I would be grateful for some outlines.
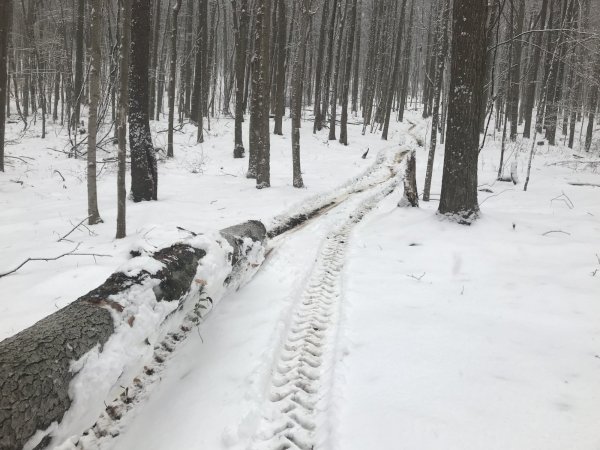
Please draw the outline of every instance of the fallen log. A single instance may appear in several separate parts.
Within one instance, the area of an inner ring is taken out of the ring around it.
[[[183,298],[190,289],[200,261],[207,255],[205,250],[184,242],[157,251],[150,258],[144,255],[147,268],[142,263],[139,270],[113,273],[104,283],[67,306],[15,335],[0,342],[0,450],[20,450],[38,430],[45,430],[55,423],[60,423],[73,401],[70,395],[69,386],[81,368],[76,371],[73,364],[95,349],[102,353],[104,346],[122,323],[116,323],[125,307],[121,299],[131,295],[150,295],[152,302],[175,302]],[[231,246],[233,250],[229,256],[230,274],[226,282],[231,283],[244,268],[244,259],[247,252],[254,251],[252,243],[265,243],[266,230],[263,224],[256,220],[221,230],[221,235]],[[51,441],[47,433],[35,444],[36,448],[43,448]],[[133,315],[122,319],[132,327],[135,319]],[[148,286],[147,291],[140,291],[140,286]]]

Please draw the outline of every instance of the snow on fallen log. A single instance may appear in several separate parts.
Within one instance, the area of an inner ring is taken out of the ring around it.
[[[98,287],[62,309],[0,343],[0,450],[45,448],[52,443],[58,443],[90,426],[104,408],[104,401],[116,392],[122,380],[130,380],[153,355],[153,346],[197,306],[200,295],[212,302],[222,297],[227,290],[238,287],[262,262],[266,232],[264,225],[256,220],[222,230],[218,233],[197,235],[148,255],[133,258]]]

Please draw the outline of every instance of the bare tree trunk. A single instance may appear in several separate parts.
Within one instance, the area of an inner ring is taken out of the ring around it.
[[[599,90],[598,83],[594,83],[591,89],[590,98],[589,108],[588,123],[586,133],[585,148],[586,152],[589,152],[591,148],[593,134],[593,130],[595,122],[595,114],[598,107],[599,94]],[[597,58],[596,67],[594,72],[597,79],[600,79],[600,53]],[[600,49],[600,45],[598,48]]]
[[[344,145],[348,145],[348,137],[347,128],[348,112],[349,94],[350,82],[352,71],[353,53],[355,34],[357,11],[357,0],[350,0],[350,12],[349,23],[350,27],[347,34],[347,39],[346,62],[344,72],[344,83],[342,89],[342,106],[340,130],[340,137],[339,142]]]
[[[119,76],[119,88],[117,118],[118,152],[117,193],[118,194],[117,225],[116,238],[119,239],[126,237],[126,163],[127,141],[127,120],[129,100],[129,68],[131,13],[131,0],[119,0],[120,27]]]
[[[75,46],[76,51],[75,60],[75,81],[74,90],[72,96],[73,110],[72,123],[72,127],[76,136],[80,123],[80,116],[81,102],[83,97],[84,83],[84,21],[85,1],[78,1]]]
[[[150,34],[150,0],[133,0],[131,16],[131,41],[129,99],[129,136],[131,159],[131,195],[134,202],[153,200],[157,200],[158,177],[156,156],[152,140],[149,122],[149,109],[148,62],[149,42],[147,38]]]
[[[336,140],[336,123],[337,111],[338,87],[340,75],[339,74],[342,50],[342,37],[343,37],[348,7],[348,2],[352,0],[346,0],[344,11],[340,18],[336,41],[337,55],[335,56],[334,67],[330,84],[329,102],[330,104],[329,131],[329,140]]]
[[[149,98],[148,102],[149,106],[149,117],[153,118],[155,114],[155,110],[156,90],[158,70],[158,48],[160,36],[161,14],[161,0],[155,0],[151,6],[153,22],[152,35],[152,48],[150,56],[149,73]]]
[[[454,0],[453,17],[451,79],[449,93],[447,136],[439,213],[453,217],[462,223],[470,223],[478,214],[479,208],[477,198],[477,176],[479,144],[479,118],[485,73],[487,0]]]
[[[283,135],[282,124],[283,117],[285,114],[285,66],[286,40],[286,8],[284,0],[277,0],[278,4],[277,8],[278,12],[277,41],[277,48],[276,71],[275,82],[276,86],[275,93],[275,117],[274,134],[279,135]],[[297,74],[292,74],[293,77]]]
[[[440,119],[440,102],[443,83],[445,62],[448,49],[448,41],[447,37],[448,31],[449,11],[450,5],[448,0],[441,0],[439,5],[440,9],[439,18],[439,30],[437,34],[438,40],[436,47],[437,63],[435,72],[434,89],[433,95],[434,99],[432,110],[432,118],[430,144],[426,173],[425,184],[423,192],[423,201],[429,201],[431,188],[433,168],[434,161],[437,142],[437,136]]]
[[[389,131],[393,101],[396,90],[395,88],[398,81],[398,76],[400,69],[401,59],[402,41],[407,0],[402,0],[401,8],[398,31],[396,42],[396,52],[392,64],[392,72],[387,89],[385,103],[385,112],[382,139],[387,140]]]
[[[304,73],[305,66],[306,50],[309,33],[309,24],[312,4],[312,0],[303,0],[300,9],[300,22],[297,34],[298,38],[292,72],[292,94],[291,103],[292,125],[292,150],[293,172],[293,186],[297,188],[304,187],[301,170],[300,149],[300,136],[302,105]]]
[[[4,157],[5,135],[6,111],[5,105],[7,100],[8,78],[8,51],[9,29],[12,19],[12,15],[11,0],[0,2],[0,172],[4,172]]]
[[[98,108],[100,100],[101,90],[100,82],[102,59],[102,0],[92,0],[91,7],[90,27],[91,43],[91,61],[89,78],[90,88],[90,99],[88,123],[87,170],[87,181],[88,219],[89,224],[92,225],[102,222],[98,209],[97,194],[96,172],[97,168],[96,163],[96,149],[98,125]]]
[[[232,0],[232,5],[234,28],[235,52],[235,129],[234,158],[243,158],[245,153],[242,135],[242,124],[244,120],[244,106],[243,102],[244,94],[244,86],[246,69],[247,47],[247,39],[248,7],[247,0],[241,0],[240,8],[238,9],[236,0]]]
[[[168,132],[167,155],[169,157],[174,157],[173,138],[173,133],[175,109],[175,100],[176,70],[178,61],[177,54],[178,17],[181,6],[182,0],[176,0],[175,4],[173,7],[171,20],[170,43],[170,66],[168,94],[169,109],[168,124]]]
[[[270,187],[270,131],[269,122],[270,90],[268,85],[269,75],[270,24],[271,10],[271,0],[257,0],[258,7],[256,25],[255,57],[257,61],[258,69],[256,73],[259,77],[253,80],[253,96],[252,115],[256,116],[253,122],[256,126],[256,130],[251,130],[251,133],[256,133],[256,155],[257,159],[256,182],[256,188],[261,189]]]

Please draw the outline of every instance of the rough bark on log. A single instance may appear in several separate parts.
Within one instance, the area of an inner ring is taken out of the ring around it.
[[[416,159],[415,152],[413,149],[406,158],[406,168],[404,178],[404,191],[403,196],[398,205],[400,207],[419,207],[419,199],[416,178]]]
[[[154,253],[152,257],[162,264],[162,269],[153,274],[142,270],[139,274],[129,275],[118,272],[111,275],[103,284],[64,308],[0,343],[0,450],[19,450],[39,430],[45,430],[54,422],[60,422],[73,401],[69,395],[69,384],[77,374],[71,371],[71,364],[98,345],[101,352],[104,345],[115,331],[115,324],[110,309],[120,312],[124,307],[113,299],[116,295],[125,293],[133,287],[151,279],[160,280],[153,290],[157,301],[176,301],[189,291],[200,260],[206,255],[205,251],[184,243],[178,243]],[[242,259],[247,240],[263,242],[266,238],[266,230],[263,224],[256,220],[221,230],[222,235],[234,249],[231,256],[232,274],[236,271]]]

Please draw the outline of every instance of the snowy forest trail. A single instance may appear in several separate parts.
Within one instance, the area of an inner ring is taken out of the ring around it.
[[[75,448],[129,449],[202,448],[288,448],[286,442],[298,442],[297,448],[310,448],[322,434],[314,423],[325,424],[326,419],[317,414],[321,400],[327,399],[327,378],[335,353],[336,318],[340,303],[340,282],[349,234],[354,225],[383,198],[390,194],[399,183],[398,170],[404,152],[388,152],[388,156],[362,177],[325,197],[307,203],[306,207],[314,207],[318,200],[322,205],[317,214],[308,217],[292,229],[276,233],[269,246],[267,258],[254,278],[245,287],[223,299],[214,309],[206,322],[191,332],[183,342],[179,342],[136,405],[126,407],[127,413],[115,420],[102,419]],[[305,401],[299,397],[299,390],[307,394]],[[276,219],[270,230],[276,229],[279,224]]]

